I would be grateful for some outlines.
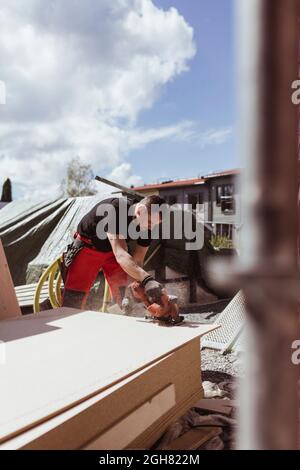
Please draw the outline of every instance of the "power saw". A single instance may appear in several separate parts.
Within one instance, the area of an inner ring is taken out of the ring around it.
[[[179,315],[177,301],[177,297],[168,295],[165,289],[162,289],[160,303],[151,303],[147,297],[144,289],[139,282],[135,281],[128,286],[125,298],[122,303],[122,308],[125,314],[128,315],[133,314],[136,303],[143,303],[147,311],[145,315],[146,319],[169,325],[176,325],[180,323],[184,320],[184,317]]]

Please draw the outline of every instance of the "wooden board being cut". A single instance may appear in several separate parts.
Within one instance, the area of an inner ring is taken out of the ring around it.
[[[0,321],[0,339],[6,343],[6,363],[0,366],[0,442],[53,417],[110,387],[199,337],[212,330],[213,326],[185,323],[176,327],[166,327],[140,319],[105,314],[89,311],[80,312],[69,309],[58,309],[36,315],[30,315],[11,320]]]

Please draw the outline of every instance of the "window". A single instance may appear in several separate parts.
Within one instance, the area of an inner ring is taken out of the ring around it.
[[[166,198],[166,202],[170,205],[178,204],[177,203],[177,196],[175,195],[171,195]]]
[[[195,210],[197,205],[198,200],[197,195],[198,194],[188,194],[188,204],[191,205],[192,209]]]
[[[234,188],[233,184],[225,184],[221,185],[216,186],[216,204],[221,207],[222,212],[232,212],[234,209]]]
[[[233,194],[233,184],[225,184],[227,185],[223,185],[223,196],[231,196],[232,198]]]
[[[197,205],[203,204],[204,202],[203,192],[199,192],[201,193],[191,193],[187,195],[188,197],[188,204],[191,205],[193,210],[195,210],[197,209]]]
[[[218,206],[221,205],[221,198],[223,194],[223,187],[222,185],[218,185],[216,188],[216,202]]]

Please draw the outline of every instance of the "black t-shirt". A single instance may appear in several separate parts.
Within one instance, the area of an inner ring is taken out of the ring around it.
[[[100,202],[83,217],[77,228],[77,232],[82,236],[90,239],[97,250],[104,252],[112,251],[111,245],[106,233],[107,232],[124,236],[125,240],[136,240],[139,245],[147,247],[151,244],[151,231],[140,231],[136,223],[133,208],[134,202],[124,197],[119,198],[112,198],[106,199]]]

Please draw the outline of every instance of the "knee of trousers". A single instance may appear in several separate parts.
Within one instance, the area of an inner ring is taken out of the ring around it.
[[[81,309],[83,301],[86,295],[86,293],[81,291],[77,291],[66,289],[65,289],[63,297],[63,301],[62,306],[64,307],[77,308]]]

